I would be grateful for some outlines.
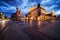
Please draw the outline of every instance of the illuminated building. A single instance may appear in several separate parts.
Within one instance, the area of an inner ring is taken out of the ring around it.
[[[16,9],[16,13],[14,13],[11,15],[11,19],[14,20],[21,20],[22,16],[22,14],[21,9],[20,11],[17,7]]]
[[[0,19],[7,19],[7,17],[5,15],[4,16],[2,12],[0,12]]]
[[[22,15],[21,12],[22,14],[21,10],[18,10],[18,8],[16,8],[16,12],[17,20],[21,20],[20,19]]]
[[[46,10],[38,3],[39,4],[35,7],[33,6],[29,8],[29,10],[28,14],[26,14],[28,18],[28,19],[37,20],[49,20],[53,18],[55,18],[54,11],[54,10],[50,13],[46,12]]]

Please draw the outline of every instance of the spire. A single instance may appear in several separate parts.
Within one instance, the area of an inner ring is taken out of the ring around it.
[[[40,3],[38,3],[37,7],[40,7]]]
[[[37,6],[38,10],[38,15],[39,17],[41,13],[41,9],[40,4],[39,2]]]
[[[40,0],[38,0],[38,4],[37,7],[40,7]]]
[[[18,7],[16,7],[16,11],[18,11]]]

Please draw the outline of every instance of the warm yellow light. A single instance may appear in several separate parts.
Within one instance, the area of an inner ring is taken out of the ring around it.
[[[22,15],[17,15],[20,16]]]
[[[42,17],[44,16],[40,16],[40,20],[42,20]]]
[[[2,27],[6,26],[5,25],[5,20],[2,20]]]
[[[52,23],[57,21],[55,20],[51,20]]]
[[[24,21],[24,18],[21,18],[22,21]]]
[[[32,20],[33,20],[33,17],[29,18]]]
[[[40,20],[40,17],[38,17],[37,20]]]
[[[38,27],[40,27],[41,23],[41,21],[38,21]]]
[[[10,21],[8,18],[7,20],[3,20],[1,21],[2,23],[2,27],[4,27],[8,21]]]
[[[28,19],[28,17],[25,18]]]

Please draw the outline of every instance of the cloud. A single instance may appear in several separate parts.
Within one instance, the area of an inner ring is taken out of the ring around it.
[[[47,12],[51,12],[53,9],[56,13],[54,14],[58,15],[59,13],[58,9],[59,11],[60,9],[60,0],[52,0],[54,1],[50,0],[44,0],[42,1],[41,2],[41,6],[42,4],[45,8]]]
[[[28,0],[23,1],[25,0],[21,0],[24,2],[21,4],[22,5],[18,7],[22,10],[22,13],[26,14],[24,13],[28,13],[29,7],[36,5],[36,2],[31,3],[33,2],[28,3]]]
[[[56,13],[54,14],[59,15],[60,14],[60,10],[54,12]]]
[[[41,3],[43,5],[49,4],[52,3],[52,0],[42,0]]]
[[[23,14],[28,13],[29,7],[33,6],[37,6],[38,2],[45,7],[46,11],[48,11],[48,12],[53,10],[54,9],[56,13],[55,12],[56,15],[60,13],[59,12],[58,10],[60,10],[60,0],[52,0],[54,1],[50,0],[38,0],[40,1],[34,0],[8,0],[10,1],[4,0],[0,0],[0,12],[3,12],[8,16],[7,14],[9,14],[9,16],[13,13],[17,12],[16,11],[16,7],[17,7],[22,10],[22,12]]]
[[[57,5],[53,5],[49,7],[47,5],[45,8],[47,12],[50,12],[55,9],[53,8]]]
[[[3,1],[2,3],[7,6],[11,6],[9,4]]]
[[[28,0],[22,0],[22,2],[23,4],[21,5],[25,6],[26,6],[26,5],[28,2]]]

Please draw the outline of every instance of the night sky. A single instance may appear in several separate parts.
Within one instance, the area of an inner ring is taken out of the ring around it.
[[[16,7],[17,7],[22,10],[22,14],[24,15],[24,14],[28,13],[28,11],[29,7],[34,6],[36,6],[39,2],[41,5],[42,6],[46,9],[47,12],[51,12],[54,8],[55,14],[55,15],[59,15],[60,13],[60,0],[0,0],[0,12],[4,12],[2,13],[8,17],[10,17],[12,13],[15,13],[16,11]]]

